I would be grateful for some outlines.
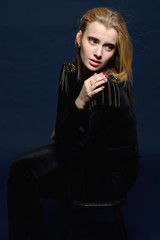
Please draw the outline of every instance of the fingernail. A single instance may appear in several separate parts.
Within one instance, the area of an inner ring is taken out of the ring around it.
[[[105,77],[104,82],[107,82],[109,80],[106,78]]]
[[[103,72],[104,75],[106,75],[106,72]]]
[[[110,76],[107,74],[105,74],[105,77],[108,78]]]

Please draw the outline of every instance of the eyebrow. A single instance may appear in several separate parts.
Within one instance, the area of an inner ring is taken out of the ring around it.
[[[109,42],[105,42],[105,44],[114,46],[115,48],[116,46],[116,44]],[[91,38],[95,40],[99,41],[99,39],[95,37],[91,36],[88,36],[88,39]]]

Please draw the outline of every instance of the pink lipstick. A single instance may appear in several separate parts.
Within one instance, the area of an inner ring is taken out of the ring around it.
[[[94,67],[98,67],[99,66],[101,62],[93,59],[89,59],[89,61],[90,65]]]

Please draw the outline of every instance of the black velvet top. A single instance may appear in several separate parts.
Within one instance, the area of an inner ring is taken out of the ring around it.
[[[93,150],[118,147],[131,145],[135,145],[137,148],[137,141],[136,120],[132,104],[128,92],[128,90],[124,83],[119,83],[115,77],[110,74],[110,69],[106,70],[109,75],[108,82],[104,84],[105,86],[103,92],[96,94],[88,106],[86,110],[79,110],[75,104],[75,101],[79,94],[83,84],[84,83],[77,80],[77,66],[76,61],[72,61],[63,65],[59,85],[59,93],[57,117],[55,132],[55,139],[60,142],[73,143]]]
[[[120,83],[111,73],[110,69],[103,69],[109,76],[103,91],[96,94],[85,110],[79,110],[75,104],[75,101],[81,90],[83,83],[77,79],[77,65],[76,60],[63,64],[60,77],[59,88],[58,106],[55,133],[55,139],[60,147],[59,152],[62,158],[70,159],[70,163],[67,181],[69,181],[70,197],[76,199],[94,199],[102,200],[106,199],[111,200],[121,198],[133,185],[138,173],[138,150],[136,124],[136,120],[132,104],[129,95],[127,86],[123,83]],[[84,191],[84,177],[86,179],[85,186],[89,187]],[[74,147],[81,150],[74,150]]]

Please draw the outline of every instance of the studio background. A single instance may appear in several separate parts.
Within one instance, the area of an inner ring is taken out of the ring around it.
[[[137,118],[137,125],[141,158],[140,159],[140,172],[139,177],[133,189],[129,192],[127,202],[123,208],[123,212],[128,235],[130,240],[159,240],[160,236],[160,209],[159,205],[160,199],[160,190],[159,192],[160,179],[159,175],[160,169],[160,146],[159,142],[160,132],[159,121],[160,123],[159,102],[160,85],[159,68],[160,40],[160,16],[159,11],[160,5],[158,0],[149,1],[129,0],[110,0],[106,1],[102,0],[83,0],[79,1],[67,0],[60,0],[56,2],[49,0],[35,0],[21,1],[1,0],[0,5],[0,125],[0,240],[7,240],[8,228],[7,205],[7,180],[11,163],[22,153],[43,145],[50,143],[49,137],[54,128],[56,115],[57,103],[57,94],[59,75],[62,64],[67,61],[75,58],[74,40],[80,18],[84,12],[94,7],[109,7],[117,9],[123,16],[127,23],[128,29],[132,37],[134,49],[133,68],[133,91],[135,98],[134,106]],[[61,236],[61,230],[60,226],[65,222],[66,207],[65,203],[52,200],[42,200],[46,214],[46,219],[50,233],[55,240]]]

